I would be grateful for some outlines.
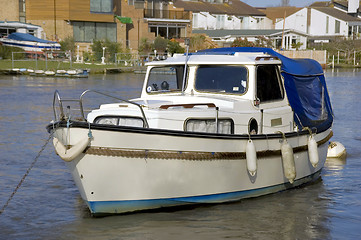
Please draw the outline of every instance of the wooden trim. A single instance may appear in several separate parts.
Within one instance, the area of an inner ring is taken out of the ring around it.
[[[104,156],[120,157],[133,158],[156,159],[183,160],[239,160],[246,159],[246,152],[193,152],[171,151],[165,151],[143,150],[117,149],[97,147],[89,147],[83,152],[86,154]],[[268,151],[261,151],[257,152],[257,158],[263,158],[275,156],[280,157],[281,155],[281,150]],[[317,142],[318,146],[322,145],[328,142],[331,137],[333,136],[333,132],[329,132],[331,133],[323,139]],[[303,152],[308,150],[308,145],[293,148],[293,152],[296,153]]]

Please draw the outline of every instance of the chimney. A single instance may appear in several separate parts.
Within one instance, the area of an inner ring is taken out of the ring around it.
[[[358,12],[359,6],[359,0],[348,0],[348,13],[351,14],[356,14]]]

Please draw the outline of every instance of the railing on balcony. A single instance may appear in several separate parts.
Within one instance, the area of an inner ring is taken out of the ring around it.
[[[148,9],[144,9],[144,18],[151,18],[170,19],[178,19],[189,20],[190,18],[190,12],[181,11],[171,10],[164,10]]]

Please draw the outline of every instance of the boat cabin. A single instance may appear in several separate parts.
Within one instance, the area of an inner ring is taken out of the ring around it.
[[[138,106],[128,103],[122,103],[101,105],[100,109],[91,111],[88,116],[88,121],[100,124],[107,124],[137,127],[145,127],[185,131],[225,134],[263,134],[274,133],[278,131],[289,132],[295,129],[292,110],[287,99],[283,78],[280,72],[281,61],[276,57],[261,52],[251,53],[237,52],[229,55],[217,54],[190,54],[188,57],[180,54],[166,60],[148,63],[145,79],[140,98],[131,100],[143,108],[145,120]]]

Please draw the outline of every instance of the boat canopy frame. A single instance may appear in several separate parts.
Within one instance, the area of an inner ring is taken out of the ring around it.
[[[316,129],[317,133],[325,130],[332,126],[333,118],[333,112],[322,67],[316,60],[310,59],[291,59],[269,48],[255,47],[232,47],[228,48],[219,48],[202,50],[191,55],[235,55],[235,53],[241,52],[245,53],[249,52],[258,53],[256,52],[267,54],[276,57],[281,60],[281,74],[283,77],[288,100],[294,112],[294,119],[299,129],[303,129],[307,127]]]
[[[78,103],[80,108],[79,108],[82,120],[87,121],[86,116],[85,118],[83,103],[83,99],[86,94],[91,92],[94,93],[111,98],[124,102],[134,105],[139,108],[139,109],[141,113],[145,128],[149,128],[149,125],[143,109],[142,105],[132,101],[127,100],[105,93],[96,90],[92,90],[88,89],[89,90],[86,90],[81,94],[79,99],[61,98],[58,90],[55,90],[53,100],[53,105],[54,121],[57,121],[66,120],[70,117],[65,115],[65,113],[63,103],[68,102],[73,102]],[[59,114],[57,113],[56,108],[57,104],[58,104],[60,112]]]

